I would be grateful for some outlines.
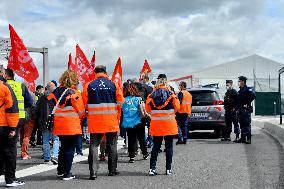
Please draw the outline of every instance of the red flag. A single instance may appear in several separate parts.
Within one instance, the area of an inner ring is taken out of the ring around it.
[[[90,63],[93,69],[95,68],[96,56],[96,52],[94,50],[94,53]]]
[[[29,91],[34,92],[36,91],[36,84],[33,80],[33,82],[29,82],[31,83],[27,82]]]
[[[74,70],[74,66],[76,65],[73,64],[72,57],[71,53],[69,54],[68,65],[68,69],[70,70]]]
[[[112,81],[116,82],[121,88],[123,88],[122,77],[122,62],[120,56],[119,59],[118,58],[117,63],[113,72],[112,77]]]
[[[28,82],[34,82],[39,76],[38,70],[33,62],[33,60],[30,56],[27,49],[22,41],[14,29],[10,24],[9,26],[11,42],[11,47],[12,45],[8,62],[8,68],[11,68],[16,74],[24,79]]]
[[[76,54],[75,65],[78,69],[77,74],[78,72],[79,79],[83,84],[93,80],[94,78],[95,80],[95,75],[94,70],[83,52],[77,43],[76,48]]]
[[[141,71],[140,70],[140,75],[139,80],[141,81],[143,78],[143,76],[148,75],[152,73],[152,71],[149,65],[147,60],[145,60],[144,64]]]

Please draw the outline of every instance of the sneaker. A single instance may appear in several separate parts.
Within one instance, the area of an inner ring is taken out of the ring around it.
[[[53,157],[52,156],[51,161],[54,165],[57,165],[58,163],[58,159]]]
[[[61,175],[61,173],[57,173],[57,177],[61,178],[62,177],[64,176],[63,172]]]
[[[17,180],[14,181],[10,183],[6,183],[6,187],[15,187],[25,185],[25,182]]]
[[[22,161],[23,160],[31,159],[31,157],[32,156],[26,155],[22,157]]]
[[[154,176],[158,174],[157,173],[156,170],[152,169],[150,169],[149,174],[150,176]]]
[[[97,179],[97,175],[95,174],[93,175],[91,175],[89,179],[92,180],[96,180]]]
[[[176,145],[183,144],[185,143],[182,141],[178,141],[177,140]]]
[[[135,159],[134,161],[134,158],[130,158],[129,163],[134,163]]]
[[[148,153],[145,155],[143,155],[143,159],[146,160],[149,158],[150,154]]]
[[[63,180],[66,181],[70,180],[75,179],[75,176],[71,174],[67,176],[63,176]]]
[[[172,170],[166,170],[166,175],[171,175],[172,174]]]
[[[44,160],[44,164],[50,165],[54,164],[49,160]]]

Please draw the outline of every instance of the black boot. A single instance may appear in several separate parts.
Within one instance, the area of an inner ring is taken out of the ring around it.
[[[246,139],[247,137],[246,141],[246,144],[251,144],[251,136],[247,136]]]
[[[241,138],[233,142],[238,143],[246,143],[246,138],[247,137],[243,136]]]

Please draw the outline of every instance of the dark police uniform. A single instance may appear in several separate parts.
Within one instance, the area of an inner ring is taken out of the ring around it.
[[[240,130],[239,126],[236,112],[237,102],[237,98],[238,92],[234,89],[228,89],[226,93],[225,92],[224,100],[225,118],[226,126],[224,132],[224,138],[228,140],[230,139],[230,135],[232,131],[232,122],[234,125],[234,132],[236,135],[236,139],[238,139],[239,138]]]
[[[241,130],[241,139],[238,141],[236,141],[240,143],[243,142],[250,143],[251,141],[251,113],[253,112],[253,108],[251,104],[251,103],[256,97],[256,95],[253,89],[254,88],[248,87],[246,85],[238,91],[237,100],[237,107],[239,122]]]

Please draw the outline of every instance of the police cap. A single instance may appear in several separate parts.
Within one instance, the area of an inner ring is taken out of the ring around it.
[[[226,80],[226,84],[231,83],[232,85],[233,81],[231,80]]]
[[[237,78],[241,81],[246,81],[247,79],[248,78],[244,76],[240,76]]]

